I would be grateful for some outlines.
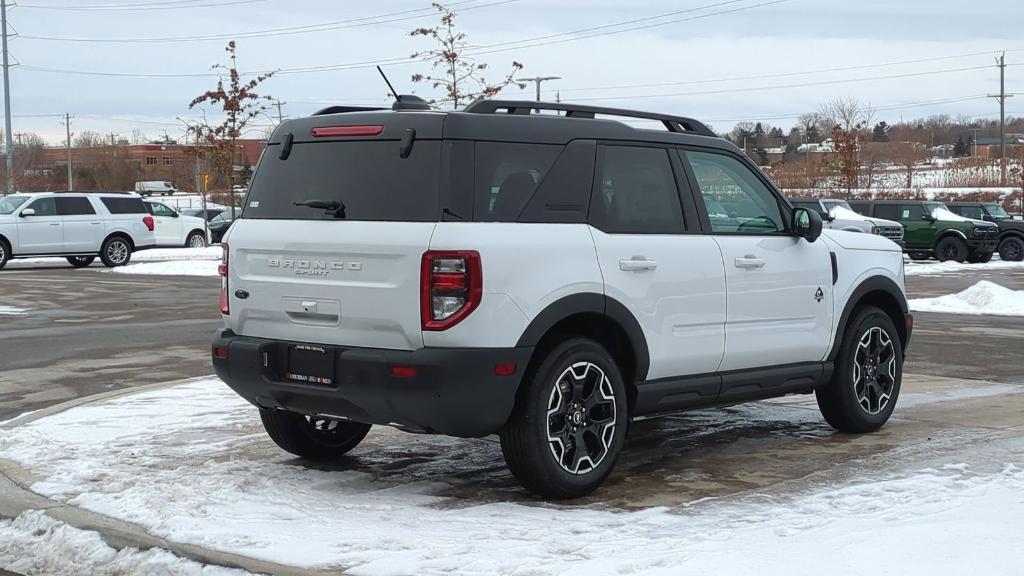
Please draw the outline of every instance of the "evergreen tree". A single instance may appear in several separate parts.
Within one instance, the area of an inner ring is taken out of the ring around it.
[[[872,138],[874,142],[890,142],[889,132],[892,128],[885,121],[881,121],[874,125]]]
[[[969,149],[968,145],[963,136],[960,135],[955,143],[953,153],[955,157],[963,157],[968,155]]]

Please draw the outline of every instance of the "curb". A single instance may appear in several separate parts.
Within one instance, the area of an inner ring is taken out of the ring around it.
[[[14,518],[26,511],[41,510],[51,517],[81,530],[97,532],[108,545],[117,550],[132,548],[143,550],[155,548],[164,549],[178,556],[203,564],[244,570],[256,574],[278,574],[288,576],[324,576],[344,573],[341,569],[327,570],[305,569],[207,548],[195,544],[174,542],[150,534],[141,526],[44,497],[31,491],[29,487],[33,481],[32,473],[17,463],[7,460],[0,460],[0,518]],[[96,394],[48,407],[14,419],[0,425],[0,430],[21,426],[75,407],[152,390],[182,385],[211,378],[206,376],[152,384]]]

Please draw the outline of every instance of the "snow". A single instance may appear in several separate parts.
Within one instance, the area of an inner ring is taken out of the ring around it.
[[[977,471],[957,460],[902,474],[855,472],[840,485],[821,482],[774,492],[751,490],[732,497],[703,499],[678,508],[613,509],[604,504],[544,503],[512,491],[476,490],[483,495],[457,498],[446,491],[472,477],[472,486],[509,481],[494,442],[409,435],[377,427],[350,460],[331,466],[307,468],[274,447],[260,429],[255,410],[217,380],[206,380],[79,407],[0,434],[0,457],[30,465],[37,480],[31,489],[50,497],[138,524],[158,536],[301,567],[345,569],[347,573],[370,576],[452,574],[759,574],[767,576],[798,573],[861,574],[883,571],[908,574],[1010,574],[1020,570],[1020,519],[1024,513],[1024,470],[1013,464],[997,464],[990,471]],[[399,467],[377,465],[381,459]]]
[[[219,259],[215,261],[207,260],[184,260],[180,261],[172,261],[141,263],[132,263],[126,266],[109,269],[110,272],[121,274],[154,275],[208,276],[218,276]]]
[[[1003,261],[995,258],[987,263],[960,263],[953,261],[939,262],[934,260],[922,261],[915,261],[905,260],[905,275],[909,276],[951,274],[964,273],[979,274],[996,270],[1017,269],[1024,271],[1024,262]]]
[[[868,221],[868,218],[860,214],[842,206],[834,206],[829,213],[833,218],[843,220],[864,221]]]
[[[11,315],[15,316],[19,315],[23,315],[27,313],[28,309],[16,307],[12,306],[0,305],[0,316],[5,315]]]
[[[988,281],[980,281],[966,290],[953,294],[932,298],[910,299],[909,306],[912,311],[976,315],[1024,316],[1024,291],[1018,291],[1006,288],[998,284]]]
[[[180,558],[163,549],[151,549],[143,551],[133,548],[125,548],[119,551],[109,547],[98,533],[75,528],[48,516],[43,511],[27,511],[12,520],[0,520],[0,568],[38,576],[61,576],[69,574],[87,574],[95,576],[121,576],[129,574],[159,574],[165,576],[242,576],[249,573],[239,570],[202,565],[190,560]]]

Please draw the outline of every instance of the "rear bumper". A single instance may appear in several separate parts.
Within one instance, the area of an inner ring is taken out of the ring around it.
[[[477,437],[495,433],[504,425],[512,410],[519,385],[532,353],[533,348],[423,348],[413,351],[325,346],[334,357],[335,381],[332,385],[307,384],[282,379],[289,346],[300,343],[238,336],[228,329],[216,333],[212,348],[227,349],[227,358],[220,358],[212,351],[213,365],[219,377],[247,401],[260,407],[278,408],[300,413],[337,416],[364,423],[392,425],[411,430],[463,437]],[[516,369],[512,375],[495,375],[495,364],[515,363]],[[403,378],[392,375],[392,366],[415,369],[415,375]],[[291,372],[301,371],[301,367],[290,366]]]

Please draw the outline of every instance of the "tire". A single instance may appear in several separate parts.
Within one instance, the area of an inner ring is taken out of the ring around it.
[[[9,245],[2,239],[0,239],[0,269],[3,269],[5,267],[11,256],[11,251]]]
[[[974,253],[969,255],[967,259],[968,263],[986,263],[990,261],[994,255],[991,251],[986,253]]]
[[[844,333],[832,378],[829,384],[816,390],[815,394],[819,408],[826,421],[837,430],[848,433],[862,433],[875,431],[885,424],[895,408],[901,385],[903,362],[902,344],[895,326],[888,315],[880,309],[872,306],[864,306],[856,309]]]
[[[73,267],[78,268],[82,268],[87,267],[92,264],[95,260],[95,256],[74,256],[70,257],[65,258]]]
[[[267,434],[282,449],[292,454],[311,461],[325,461],[337,459],[355,448],[365,437],[371,428],[371,424],[365,424],[307,416],[293,412],[274,409],[260,408],[260,417]]]
[[[596,341],[572,336],[549,351],[536,368],[527,373],[510,419],[499,433],[503,455],[512,473],[527,490],[544,497],[557,499],[581,497],[596,490],[610,474],[625,440],[629,415],[625,387],[619,368],[606,349]],[[581,444],[586,448],[581,452],[575,448]]]
[[[1002,241],[1002,242],[999,246],[1000,259],[1007,261],[1020,261],[1024,260],[1024,239],[1015,237],[1011,237]]]
[[[968,255],[968,249],[966,244],[961,238],[954,236],[948,236],[939,240],[936,246],[935,253],[936,260],[943,262],[952,260],[961,263],[965,261]]]
[[[917,251],[908,252],[908,256],[915,261],[922,261],[931,259],[931,254],[929,252]]]
[[[202,232],[198,231],[192,231],[188,236],[184,245],[188,248],[202,248],[207,246],[205,236]]]
[[[101,247],[100,258],[104,265],[111,268],[126,265],[130,262],[132,251],[131,243],[124,236],[112,236],[105,241]]]

